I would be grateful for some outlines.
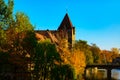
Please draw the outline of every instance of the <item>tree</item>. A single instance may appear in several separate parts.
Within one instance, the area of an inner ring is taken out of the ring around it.
[[[82,74],[84,73],[84,69],[86,65],[86,58],[84,52],[82,51],[80,51],[84,49],[79,50],[81,49],[78,47],[82,47],[76,44],[74,48],[71,50],[69,50],[67,46],[64,45],[67,44],[65,40],[63,40],[59,42],[61,43],[58,45],[58,51],[60,55],[63,62],[61,63],[64,65],[70,65],[72,70],[73,75],[73,79],[78,79],[78,80],[82,78]]]
[[[14,5],[13,0],[8,0],[8,4],[5,3],[4,0],[0,0],[0,28],[1,28],[6,30],[10,25],[13,20],[13,7]]]
[[[28,31],[33,31],[34,29],[34,28],[30,22],[29,18],[28,17],[28,16],[21,12],[17,12],[15,16],[16,20],[15,18],[15,29],[17,33],[24,32],[30,30]]]
[[[12,22],[13,20],[13,14],[12,16],[13,9],[13,5],[14,5],[12,0],[8,0],[8,1],[7,5],[4,0],[0,0],[0,53],[1,61],[3,57],[4,58],[3,63],[5,61],[9,62],[8,61],[10,57],[8,50],[10,48],[6,49],[7,45],[7,38],[6,31]]]
[[[13,9],[13,5],[14,5],[12,0],[9,0],[7,5],[4,1],[5,0],[0,0],[0,48],[1,50],[6,41],[6,34],[4,30],[6,30],[9,26],[13,20],[13,14],[12,16]]]
[[[96,44],[92,44],[92,46],[90,48],[91,51],[93,56],[94,62],[94,63],[98,63],[99,62],[99,58],[101,50],[99,48]]]
[[[0,50],[1,50],[6,41],[6,35],[4,30],[0,29]]]
[[[76,41],[76,42],[74,46],[75,49],[79,49],[80,51],[84,52],[86,59],[86,64],[92,64],[93,62],[93,57],[92,53],[90,49],[90,46],[86,43],[88,42],[83,40],[80,40]]]
[[[31,56],[33,53],[35,52],[33,52],[35,47],[36,47],[37,41],[35,35],[34,28],[32,24],[31,24],[29,19],[28,16],[21,12],[17,12],[16,14],[16,18],[15,22],[16,20],[15,24],[15,28],[13,29],[15,29],[15,33],[17,34],[18,43],[22,42],[21,43],[21,44],[23,47],[27,52],[28,53],[30,53],[28,54],[32,53]]]
[[[36,46],[37,41],[36,40],[34,30],[34,28],[30,22],[28,16],[27,17],[24,13],[20,12],[17,12],[15,16],[15,18],[13,18],[13,0],[9,0],[8,3],[9,4],[5,4],[4,0],[0,0],[0,53],[3,55],[2,53],[4,53],[4,55],[8,55],[10,56],[4,59],[8,60],[11,64],[15,64],[11,66],[17,67],[17,70],[27,71],[28,63],[30,63],[30,58],[29,60],[27,55],[29,55],[29,59],[34,53],[34,50]],[[15,67],[14,69],[16,69]]]
[[[111,51],[115,54],[119,54],[119,52],[120,52],[118,48],[112,48]]]
[[[107,50],[102,50],[100,54],[100,57],[101,63],[105,63],[105,64],[113,62],[112,61],[112,52]]]
[[[14,52],[18,52],[16,53],[20,52],[20,54],[23,53],[27,53],[25,54],[29,53],[30,55],[31,50],[35,47],[36,41],[34,30],[34,28],[30,22],[28,16],[27,17],[24,13],[20,12],[17,12],[16,15],[15,19],[10,28],[6,31],[7,37],[7,44],[8,44],[10,49],[13,49],[14,47],[14,50],[20,50],[18,51],[11,51]],[[23,52],[24,51],[26,52]]]
[[[49,43],[51,42],[47,42],[43,41],[45,42],[38,42],[38,43],[35,50],[35,55],[33,59],[34,59],[34,66],[35,64],[34,69],[34,73],[35,71],[34,75],[36,75],[36,79],[35,77],[36,80],[42,79],[46,79],[55,78],[55,76],[50,75],[54,73],[51,73],[53,69],[54,70],[57,66],[60,66],[60,63],[61,59],[59,53],[57,51],[55,44]],[[56,73],[54,75],[58,73],[56,71]]]
[[[75,75],[76,79],[81,79],[82,78],[82,74],[84,74],[84,70],[86,65],[85,61],[86,63],[86,58],[83,52],[78,49],[74,49],[72,54],[70,54],[70,65],[74,68],[75,72]]]

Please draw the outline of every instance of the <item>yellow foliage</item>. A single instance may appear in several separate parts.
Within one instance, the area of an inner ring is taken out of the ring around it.
[[[86,63],[86,58],[83,52],[78,49],[70,50],[67,48],[69,47],[63,46],[67,43],[63,41],[61,41],[61,45],[58,46],[58,51],[60,55],[63,62],[62,64],[64,65],[65,64],[66,65],[67,64],[71,66],[74,70],[75,71],[75,75],[77,78],[77,75],[80,75],[84,73],[84,70],[86,65],[85,61]]]
[[[86,58],[85,60],[85,56],[84,53],[79,50],[74,50],[72,54],[71,52],[70,59],[70,64],[74,67],[76,74],[84,73],[84,69],[86,65],[85,62]]]
[[[83,52],[79,50],[73,50],[71,53],[68,49],[64,48],[60,48],[62,49],[59,48],[59,51],[62,61],[63,59],[63,64],[62,62],[63,66],[65,64],[71,65],[75,72],[75,76],[79,75],[84,73],[84,70],[86,65],[85,61],[86,63],[86,60],[85,56]]]

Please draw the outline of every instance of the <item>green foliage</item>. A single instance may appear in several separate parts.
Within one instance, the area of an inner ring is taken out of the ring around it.
[[[30,22],[28,17],[22,13],[20,12],[15,15],[17,15],[14,21],[15,22],[12,22],[9,28],[5,31],[4,31],[5,33],[3,34],[6,34],[6,46],[3,48],[8,51],[9,51],[10,54],[18,54],[25,57],[26,55],[34,52],[34,47],[36,46],[36,42],[37,42],[35,37],[34,28]]]
[[[3,63],[3,64],[0,62],[2,66],[6,65],[5,62],[7,62],[12,65],[9,66],[13,67],[13,71],[25,71],[23,72],[27,71],[28,73],[28,64],[30,63],[29,61],[32,54],[34,54],[34,50],[36,46],[37,41],[36,40],[34,30],[34,28],[30,22],[29,19],[24,13],[20,12],[16,13],[16,14],[15,18],[13,18],[14,16],[12,15],[13,11],[13,0],[9,0],[7,5],[4,1],[5,0],[0,0],[0,61],[4,62]],[[4,70],[4,67],[1,68]],[[7,70],[6,71],[7,73]]]
[[[36,76],[35,79],[36,80],[40,78],[43,79],[53,79],[55,80],[59,78],[60,80],[65,78],[69,78],[69,75],[71,76],[72,74],[71,68],[67,65],[66,66],[62,65],[61,64],[61,57],[58,52],[56,48],[55,44],[51,44],[49,40],[48,40],[45,42],[41,42],[37,43],[35,36],[34,28],[30,22],[28,16],[21,12],[17,12],[15,16],[15,18],[14,19],[12,14],[13,6],[13,1],[11,0],[8,1],[8,5],[2,0],[0,0],[0,34],[0,55],[1,59],[4,58],[4,60],[3,64],[6,61],[10,62],[10,64],[14,64],[11,66],[17,67],[17,69],[15,68],[12,70],[17,71],[23,71],[28,72],[28,64],[34,64],[34,72],[35,70],[34,76]],[[71,73],[67,74],[70,70],[71,71]],[[56,73],[57,74],[58,77],[55,77]],[[63,77],[61,78],[60,76],[62,75]],[[18,78],[19,76],[15,77]],[[54,71],[56,71],[55,72],[51,72]],[[57,71],[54,70],[59,70]],[[4,45],[3,43],[4,41]],[[10,56],[7,56],[8,55]]]
[[[73,79],[81,80],[80,79],[82,78],[82,74],[84,74],[84,69],[86,65],[86,61],[85,63],[86,59],[86,58],[82,50],[81,52],[78,47],[76,47],[71,50],[70,51],[66,45],[66,40],[61,40],[61,41],[58,47],[58,51],[60,55],[63,62],[62,63],[62,64],[67,65],[69,65],[70,66],[72,70],[71,70],[73,75]]]
[[[22,71],[29,72],[31,75],[24,77],[28,77],[28,80],[32,77],[36,78],[34,79],[37,80],[68,80],[81,79],[81,75],[84,73],[84,69],[86,65],[87,64],[98,63],[98,60],[102,60],[104,54],[108,55],[106,58],[107,62],[112,62],[112,59],[116,58],[117,55],[118,57],[118,49],[114,48],[110,52],[108,51],[104,51],[100,53],[101,50],[94,44],[91,46],[87,44],[87,41],[81,40],[76,41],[76,42],[73,49],[69,50],[67,44],[68,44],[66,39],[59,41],[61,42],[57,45],[51,43],[50,39],[46,39],[46,41],[40,42],[42,41],[37,41],[35,35],[34,28],[29,19],[28,16],[21,12],[17,12],[14,18],[13,13],[13,7],[14,5],[13,0],[8,0],[8,4],[6,4],[4,0],[0,0],[0,64],[3,66],[6,66],[5,62],[10,64],[9,67],[11,66],[13,71]],[[28,64],[33,65],[33,72],[30,73],[31,67],[28,71]],[[1,68],[0,70],[5,69],[4,67]]]
[[[35,69],[34,67],[35,74],[37,79],[42,78],[46,79],[50,78],[51,74],[50,76],[50,73],[53,68],[55,68],[56,65],[55,62],[60,62],[61,58],[60,60],[60,55],[58,53],[56,49],[55,44],[52,44],[48,42],[39,42],[36,47],[36,51],[35,54],[33,62],[34,60],[35,62]]]
[[[51,42],[45,41],[41,41],[43,42],[38,42],[38,43],[35,50],[36,51],[33,59],[34,67],[34,72],[35,80],[40,80],[38,79],[45,80],[43,79],[58,80],[64,80],[68,79],[70,80],[74,80],[74,68],[69,64],[63,64],[64,62],[63,63],[62,58],[60,54],[60,52],[59,54],[54,43],[53,45]]]
[[[98,48],[96,44],[92,44],[92,46],[90,48],[91,51],[94,59],[94,63],[98,63],[100,54],[100,51],[99,46]]]
[[[0,0],[0,46],[2,47],[4,43],[5,45],[6,39],[6,34],[4,30],[5,30],[9,27],[13,20],[12,11],[13,13],[13,6],[14,4],[12,0],[9,0],[7,5],[4,1],[5,0]]]
[[[3,44],[4,46],[6,39],[6,35],[4,30],[0,29],[0,44],[1,48]]]
[[[66,79],[70,80],[74,80],[75,79],[74,74],[75,76],[74,71],[74,69],[69,65],[62,65],[60,66],[56,66],[56,67],[52,69],[51,74],[51,80],[57,80],[55,79],[60,80],[68,80]]]
[[[93,64],[93,57],[92,53],[90,49],[90,46],[86,43],[88,42],[83,40],[80,40],[76,41],[76,42],[74,46],[75,49],[80,49],[78,50],[83,51],[86,57],[86,64]]]
[[[76,41],[74,48],[77,49],[77,48],[81,51],[83,51],[86,57],[86,63],[89,64],[98,63],[99,61],[100,51],[102,50],[98,49],[100,48],[95,45],[97,44],[92,44],[92,46],[91,46],[86,43],[88,42],[83,40],[80,40]]]
[[[91,51],[90,50],[86,50],[85,52],[86,60],[86,64],[93,64],[94,60],[94,56],[93,56]]]
[[[0,0],[0,28],[5,29],[7,29],[10,25],[13,20],[13,13],[12,15],[13,11],[13,4],[14,6],[13,0],[9,0],[8,3],[9,4],[5,4],[4,0]]]
[[[81,40],[79,40],[75,42],[74,48],[77,49],[77,47],[80,51],[84,51],[89,48],[88,43],[87,45],[87,41]]]
[[[34,29],[34,28],[30,22],[28,16],[21,12],[17,12],[15,16],[16,20],[15,18],[15,29],[17,33],[28,31],[33,31]]]

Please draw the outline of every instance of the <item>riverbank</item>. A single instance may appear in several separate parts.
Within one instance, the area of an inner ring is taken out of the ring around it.
[[[95,69],[87,69],[86,74],[86,80],[108,80],[107,77],[107,71],[104,69],[97,69],[93,68]],[[120,70],[116,69],[113,69],[112,71],[111,78],[112,76],[112,80],[120,80]]]

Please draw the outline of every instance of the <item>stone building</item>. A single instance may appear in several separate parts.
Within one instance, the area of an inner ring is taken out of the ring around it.
[[[72,48],[75,41],[75,27],[73,27],[72,22],[71,22],[69,17],[68,14],[69,13],[66,13],[62,21],[57,30],[38,30],[34,31],[36,32],[37,39],[44,40],[46,38],[48,38],[53,42],[57,44],[59,44],[59,41],[64,39],[67,40],[68,46],[70,48]]]

